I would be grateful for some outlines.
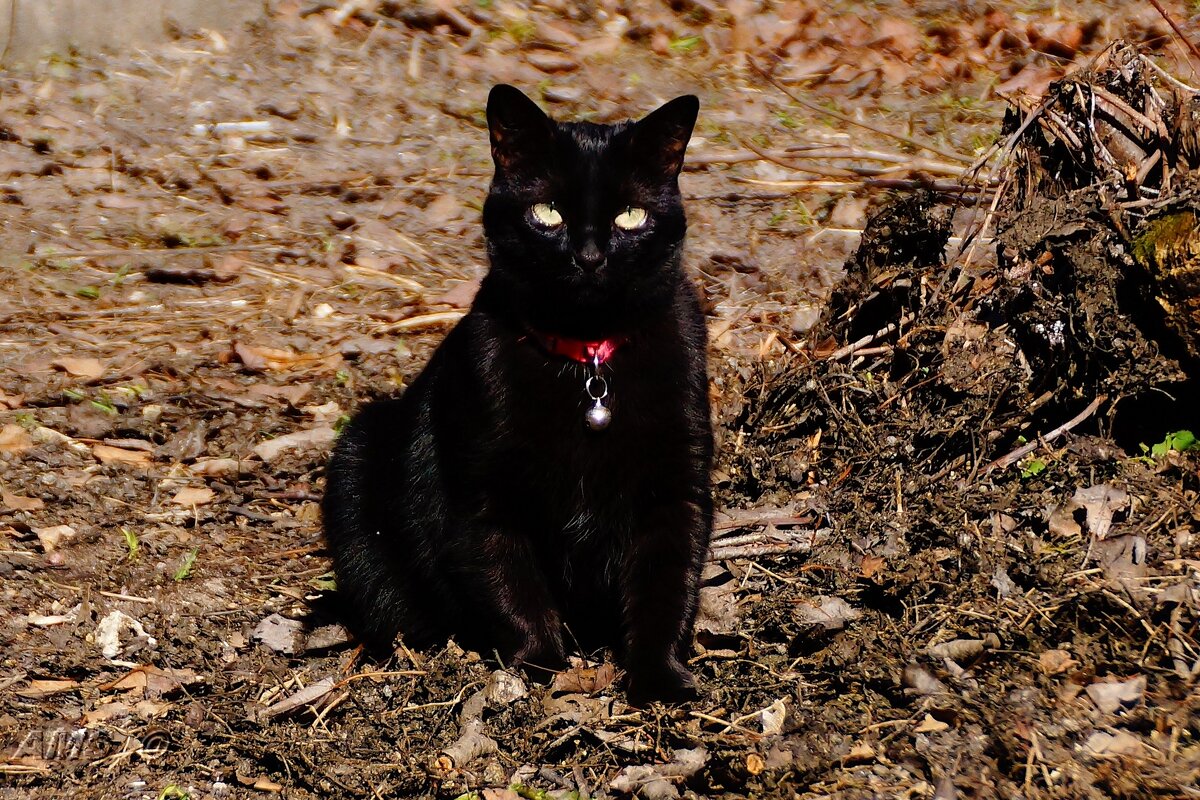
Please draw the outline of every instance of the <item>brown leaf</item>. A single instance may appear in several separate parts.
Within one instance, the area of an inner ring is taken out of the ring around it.
[[[4,390],[0,389],[0,407],[11,409],[15,409],[21,407],[24,402],[24,395],[18,394],[6,394]]]
[[[44,552],[49,553],[54,552],[64,542],[76,536],[76,532],[74,528],[68,525],[57,525],[32,529],[43,548]]]
[[[102,444],[96,444],[92,446],[93,455],[102,463],[107,464],[115,463],[139,466],[148,466],[151,461],[151,454],[141,450],[134,450]]]
[[[881,571],[886,565],[885,559],[876,555],[865,555],[862,560],[860,568],[862,576],[869,579]]]
[[[19,690],[15,693],[20,696],[28,698],[40,698],[63,693],[75,691],[82,687],[78,681],[63,679],[33,679],[27,688]]]
[[[612,685],[616,676],[616,668],[610,663],[606,662],[595,669],[577,665],[555,675],[550,688],[551,693],[573,693],[598,694]]]
[[[0,428],[0,452],[11,452],[18,453],[32,448],[34,443],[29,433],[22,426],[15,424],[8,424]]]
[[[147,697],[156,698],[199,683],[200,679],[196,672],[190,669],[161,668],[148,665],[144,665],[135,668],[121,678],[99,687],[103,691],[123,691],[135,694],[143,694]]]
[[[224,478],[238,475],[243,469],[243,462],[232,458],[203,458],[186,467],[191,474],[205,476]],[[244,469],[249,472],[251,464],[246,464]]]
[[[112,719],[127,716],[132,713],[132,709],[128,704],[121,702],[114,702],[102,704],[91,710],[84,713],[83,718],[84,725],[89,727],[98,723],[108,721]]]
[[[30,498],[5,491],[0,493],[0,499],[5,507],[20,511],[37,511],[44,508],[44,502],[38,498]]]
[[[936,719],[929,714],[926,714],[922,722],[917,725],[913,730],[918,733],[926,733],[941,732],[949,729],[950,726],[946,723]]]
[[[99,359],[91,358],[64,357],[51,361],[52,365],[61,369],[74,377],[80,377],[94,380],[102,377],[105,371],[105,365]]]
[[[277,458],[284,452],[295,449],[308,448],[320,448],[328,446],[336,437],[336,433],[331,427],[322,426],[312,429],[299,431],[262,442],[254,448],[253,452],[264,461],[269,462]]]
[[[265,384],[256,384],[247,388],[246,392],[248,396],[256,398],[282,399],[295,408],[311,390],[313,385],[309,383],[280,386]]]
[[[211,489],[207,487],[184,487],[175,494],[172,501],[178,505],[189,506],[203,505],[211,502],[215,497],[215,492]]]
[[[341,354],[335,353],[329,356],[313,354],[300,354],[287,350],[251,345],[241,342],[234,342],[232,348],[233,355],[249,370],[258,371],[279,371],[293,369],[317,369],[327,371],[334,371],[342,364]]]
[[[1065,672],[1077,666],[1078,662],[1071,657],[1070,653],[1064,650],[1055,649],[1046,651],[1040,654],[1038,660],[1039,669],[1044,674],[1050,676]]]

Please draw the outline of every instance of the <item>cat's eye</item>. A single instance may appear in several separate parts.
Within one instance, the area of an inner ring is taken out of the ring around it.
[[[645,226],[648,217],[646,209],[630,206],[614,218],[614,224],[618,227],[624,230],[636,230]]]
[[[532,206],[531,213],[535,221],[540,225],[549,228],[554,228],[560,226],[563,222],[562,214],[551,204],[540,203]]]

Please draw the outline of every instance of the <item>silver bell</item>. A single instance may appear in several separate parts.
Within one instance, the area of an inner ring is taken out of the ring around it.
[[[611,421],[612,415],[610,410],[604,406],[597,400],[595,404],[586,412],[585,419],[586,424],[589,429],[595,431],[603,431],[608,427]]]

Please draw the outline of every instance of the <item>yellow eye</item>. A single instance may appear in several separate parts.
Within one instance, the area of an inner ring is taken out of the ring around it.
[[[644,227],[647,221],[647,213],[645,209],[636,207],[627,207],[623,212],[615,217],[614,224],[618,227],[625,230],[635,230]]]
[[[558,227],[563,223],[563,219],[561,215],[555,208],[553,204],[547,204],[541,203],[532,206],[531,211],[532,215],[537,223],[545,227],[550,228]]]

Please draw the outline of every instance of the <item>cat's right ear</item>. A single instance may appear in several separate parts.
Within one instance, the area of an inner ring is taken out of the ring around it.
[[[498,171],[518,171],[524,163],[543,163],[552,144],[553,132],[550,119],[538,106],[518,89],[509,85],[500,84],[493,87],[489,95],[486,112],[493,158]]]

